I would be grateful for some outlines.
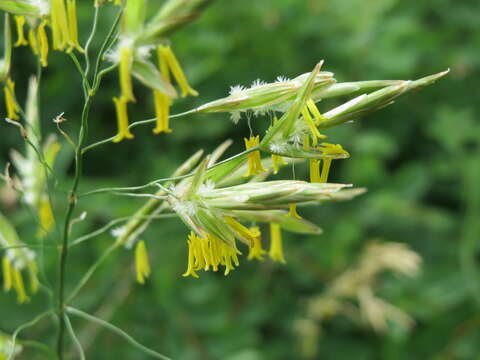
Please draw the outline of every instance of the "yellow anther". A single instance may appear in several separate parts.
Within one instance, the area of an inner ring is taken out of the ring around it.
[[[41,239],[47,234],[52,227],[54,223],[54,218],[50,202],[47,197],[46,199],[42,199],[38,212],[39,212],[39,216],[40,226],[37,233],[37,237]]]
[[[273,260],[282,263],[286,263],[283,252],[283,248],[280,225],[277,223],[270,223],[270,232],[271,240],[269,253],[269,257]]]
[[[287,163],[282,157],[278,155],[272,154],[271,158],[272,160],[273,173],[276,174],[277,174],[279,170],[281,165],[286,165]]]
[[[289,205],[289,211],[288,215],[296,218],[301,219],[301,216],[298,214],[297,209],[297,205],[296,203],[292,203],[290,204]]]
[[[247,163],[248,161],[248,168],[247,172],[244,176],[246,177],[258,174],[267,171],[263,167],[261,161],[260,152],[258,149],[248,153]],[[259,146],[259,136],[254,137],[252,136],[248,139],[244,138],[245,145],[247,150]]]
[[[172,132],[169,126],[170,105],[171,101],[170,98],[166,95],[160,92],[155,90],[154,93],[154,98],[156,117],[156,126],[153,131],[156,135],[163,132],[168,133]]]
[[[10,261],[7,256],[4,256],[2,260],[3,283],[3,287],[4,291],[8,292],[12,288],[13,280],[13,276],[12,272],[13,270]]]
[[[312,99],[309,99],[306,103],[308,109],[313,116],[313,117],[315,121],[315,125],[319,126],[318,125],[318,124],[326,119],[320,112],[317,107],[315,103]]]
[[[165,51],[163,46],[159,46],[158,48],[157,46],[157,51],[158,67],[163,77],[166,82],[171,83],[171,79],[168,61],[165,57],[164,53]]]
[[[146,246],[144,241],[140,240],[137,244],[135,250],[135,259],[136,279],[140,284],[144,284],[147,277],[149,277],[151,271]]]
[[[79,43],[78,38],[77,14],[76,7],[76,0],[67,0],[68,25],[69,27],[69,44],[70,46],[69,51],[73,50],[73,48],[77,49],[78,51],[83,52],[83,50]]]
[[[51,0],[51,22],[53,49],[58,50],[64,50],[66,46],[70,41],[70,37],[69,30],[67,13],[65,5],[64,0]]]
[[[161,65],[160,68],[162,70],[162,63],[166,64],[180,87],[182,92],[182,98],[188,95],[197,96],[198,92],[192,88],[189,84],[183,71],[176,57],[170,47],[171,46],[159,46],[158,51],[159,56]],[[162,72],[165,77],[164,71],[162,71]]]
[[[122,47],[120,50],[119,75],[120,84],[122,97],[127,101],[135,101],[133,93],[132,81],[131,76],[131,69],[132,65],[133,57],[132,49],[128,47]]]
[[[224,217],[225,223],[227,224],[244,239],[248,241],[250,243],[249,246],[253,246],[254,242],[254,236],[250,231],[249,229],[233,218],[226,216],[228,217]]]
[[[189,235],[187,240],[188,246],[188,261],[187,268],[186,272],[182,275],[183,277],[192,276],[196,278],[200,277],[197,275],[196,271],[196,261],[199,262],[196,258],[196,253],[197,243],[199,239],[196,234],[192,231]]]
[[[6,86],[4,87],[4,91],[5,101],[7,113],[7,117],[12,120],[19,120],[19,116],[20,108],[17,103],[15,99],[15,84],[9,77],[6,81]]]
[[[332,160],[331,158],[324,158],[323,160],[322,169],[319,182],[324,183],[326,183],[327,182],[330,169]]]
[[[26,293],[22,275],[19,269],[13,268],[13,286],[17,294],[17,302],[21,304],[28,301],[29,299]]]
[[[310,161],[310,182],[314,183],[318,183],[321,182],[320,171],[319,167],[320,165],[320,160],[312,159]]]
[[[237,256],[238,250],[224,243],[222,243],[222,259],[221,264],[224,265],[225,269],[224,274],[225,276],[229,274],[235,267],[239,265],[238,257]]]
[[[47,35],[45,29],[47,23],[44,19],[38,27],[37,33],[38,35],[38,41],[40,56],[40,61],[42,66],[45,67],[48,65],[47,59],[48,57],[49,47]]]
[[[115,104],[117,117],[118,129],[118,133],[116,137],[112,141],[116,143],[121,142],[124,138],[131,139],[135,136],[130,132],[129,128],[127,108],[127,101],[122,97],[118,98],[114,96],[113,100]]]
[[[36,56],[38,53],[38,42],[33,29],[31,28],[30,27],[28,34],[28,40],[32,51]]]
[[[32,261],[28,263],[30,289],[32,293],[36,293],[38,291],[39,285],[38,276],[37,278],[38,271],[37,264],[33,261]]]
[[[23,16],[15,16],[14,18],[16,23],[17,35],[17,40],[15,44],[13,45],[16,47],[24,45],[28,45],[28,41],[26,39],[24,35],[24,31],[25,17]]]
[[[307,151],[310,150],[310,136],[309,138],[308,134],[304,134],[303,139],[303,150]]]
[[[349,154],[340,144],[335,144],[323,142],[318,148],[320,150],[325,154],[330,155],[334,154],[343,155],[348,158]]]
[[[312,139],[312,146],[316,146],[318,142],[318,138],[325,138],[326,136],[321,134],[315,125],[315,124],[307,108],[302,109],[302,115],[310,130]]]
[[[326,155],[341,155],[345,157],[349,157],[349,153],[345,150],[343,148],[340,144],[323,143],[322,142],[318,148],[318,150],[322,151]],[[324,183],[328,181],[328,177],[331,165],[333,158],[329,157],[324,157],[322,160],[322,169],[319,181],[318,182]]]
[[[256,259],[262,261],[264,260],[264,256],[266,253],[262,246],[260,229],[257,227],[252,227],[249,229],[254,238],[253,247],[252,245],[249,249],[248,260]]]

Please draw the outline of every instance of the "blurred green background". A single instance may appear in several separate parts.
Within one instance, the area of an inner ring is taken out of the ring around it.
[[[435,84],[396,100],[395,104],[358,121],[327,131],[329,141],[342,144],[352,155],[351,159],[334,162],[330,180],[369,188],[367,193],[350,202],[327,204],[301,211],[304,216],[322,226],[325,232],[319,236],[283,235],[287,264],[249,262],[242,256],[240,267],[226,278],[220,273],[202,273],[200,279],[182,278],[187,256],[186,227],[176,219],[155,221],[144,234],[154,272],[144,287],[133,282],[132,251],[120,250],[101,267],[73,305],[112,322],[146,345],[175,359],[209,359],[242,360],[301,359],[294,321],[305,316],[305,300],[320,293],[335,276],[353,264],[368,241],[375,238],[406,243],[423,257],[422,273],[412,280],[385,275],[378,283],[376,294],[410,314],[417,323],[412,329],[393,329],[382,335],[341,315],[322,323],[322,336],[318,339],[319,359],[480,359],[479,225],[480,213],[480,104],[475,100],[480,84],[480,32],[479,23],[480,3],[476,0],[453,1],[373,0],[277,0],[237,1],[217,0],[199,20],[172,35],[172,45],[200,97],[181,99],[173,105],[173,114],[226,95],[231,85],[248,85],[258,78],[271,82],[278,75],[293,77],[311,70],[320,59],[325,59],[324,70],[334,72],[338,81],[385,79],[413,79],[450,68],[452,73]],[[234,127],[227,114],[191,116],[172,120],[173,134],[153,136],[149,126],[135,128],[135,140],[103,146],[87,153],[81,192],[102,186],[133,186],[169,175],[181,162],[200,147],[209,152],[228,137],[236,141],[227,155],[241,151],[248,129],[245,119]],[[63,129],[72,134],[77,133],[82,102],[80,79],[68,57],[61,53],[51,53],[41,88],[43,133],[56,132],[50,120],[63,111],[68,120]],[[88,359],[149,359],[113,334],[73,318],[73,323],[86,347]],[[103,195],[86,198],[79,203],[78,211],[88,211],[87,220],[75,226],[74,237],[96,229],[114,218],[132,214],[144,201]],[[116,127],[112,97],[118,93],[117,74],[110,74],[91,108],[89,143],[113,135]],[[39,293],[29,305],[17,305],[13,294],[0,296],[0,331],[10,332],[46,307],[47,298]],[[74,249],[68,265],[68,289],[72,288],[87,269],[114,239],[107,233]],[[31,243],[36,228],[28,209],[14,202],[3,187],[0,208],[16,225],[23,240]],[[14,50],[13,76],[17,84],[17,97],[23,103],[28,77],[35,72],[35,62],[28,48]],[[72,168],[68,146],[64,144],[57,170],[68,175],[61,179],[55,201],[57,219],[62,220]],[[140,85],[134,89],[139,102],[129,107],[131,121],[149,118],[153,113],[150,92]],[[15,128],[1,124],[0,168],[4,168],[10,148],[25,148]],[[82,41],[90,28],[93,11],[90,1],[78,1]],[[54,341],[55,328],[44,322],[22,336],[48,342]],[[45,268],[48,275],[55,282],[56,251],[47,249]],[[114,16],[113,5],[102,12],[101,32],[105,33]],[[42,359],[43,355],[27,348],[19,359]],[[306,165],[296,167],[297,177],[307,178]],[[262,118],[252,120],[253,128],[264,129]],[[324,101],[319,107],[324,111],[337,103]],[[291,178],[291,170],[286,169],[278,177]],[[55,234],[47,241],[56,242]]]

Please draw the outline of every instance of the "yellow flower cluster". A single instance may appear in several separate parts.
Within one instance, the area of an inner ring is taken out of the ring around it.
[[[32,52],[40,57],[40,63],[45,68],[48,64],[47,60],[49,49],[48,38],[45,28],[48,24],[52,32],[52,46],[54,50],[70,52],[76,49],[81,52],[84,52],[78,41],[78,32],[77,17],[76,0],[52,0],[50,13],[49,17],[42,20],[38,25],[30,27],[27,36],[25,36],[24,28],[26,21],[25,16],[14,16],[17,32],[17,40],[13,46],[23,46],[30,45]]]
[[[198,96],[198,92],[189,85],[184,72],[170,46],[162,45],[157,48],[158,65],[161,73],[164,79],[167,83],[171,83],[171,76],[172,74],[181,89],[182,97],[189,95]],[[170,110],[169,110],[172,100],[165,94],[154,89],[154,98],[156,118],[156,126],[153,131],[156,135],[163,132],[168,133],[172,131],[169,126],[169,118]]]
[[[220,266],[224,266],[224,275],[227,275],[239,265],[238,255],[242,255],[235,245],[230,245],[213,235],[209,234],[204,237],[199,237],[192,231],[188,236],[188,262],[187,269],[183,275],[185,277],[190,276],[198,278],[197,270],[218,272]],[[244,236],[250,238],[252,242],[249,248],[248,260],[257,259],[255,260],[264,261],[264,255],[267,253],[262,246],[261,235],[260,229],[256,227],[247,228],[242,225],[232,218],[226,218],[226,221],[231,224],[235,224],[235,228],[242,232]],[[139,240],[135,248],[135,269],[137,282],[144,284],[151,272],[147,249],[144,240]],[[272,260],[285,263],[283,252],[282,242],[279,224],[271,224],[271,247],[269,252],[269,256]]]
[[[197,271],[201,270],[208,271],[211,269],[216,272],[220,265],[225,267],[224,275],[228,275],[239,264],[238,255],[242,255],[235,245],[230,245],[214,236],[210,234],[204,237],[199,237],[192,231],[187,239],[188,247],[188,264],[187,269],[183,276],[191,276],[198,278]],[[250,238],[252,242],[249,247],[248,260],[257,259],[255,260],[264,261],[264,255],[267,254],[262,245],[261,234],[259,227],[255,226],[250,228],[245,227],[232,218],[225,218],[226,222],[229,224],[236,221],[235,229],[241,227],[242,232],[245,237]],[[271,240],[268,255],[273,260],[282,263],[286,262],[284,257],[280,225],[276,223],[271,223],[270,228]]]
[[[4,291],[8,292],[13,288],[17,294],[17,301],[20,303],[25,303],[30,299],[27,295],[21,270],[19,267],[15,266],[9,256],[5,255],[2,261],[2,266],[4,283],[3,285]],[[38,271],[36,263],[32,260],[27,263],[27,267],[29,274],[29,279],[30,289],[31,293],[36,293],[38,290],[39,284],[37,276]]]
[[[239,265],[238,254],[241,254],[239,250],[225,243],[225,242],[210,234],[205,237],[199,237],[192,231],[188,237],[188,248],[189,252],[188,257],[188,266],[186,271],[182,276],[192,276],[196,278],[199,277],[196,271],[201,270],[208,271],[211,269],[217,272],[220,265],[225,267],[224,275],[228,275],[235,267]]]
[[[112,142],[119,142],[126,138],[130,139],[134,137],[130,131],[127,110],[127,103],[135,101],[132,84],[132,67],[134,59],[134,51],[131,45],[126,45],[119,48],[119,77],[121,92],[121,96],[113,98],[116,108],[118,127],[118,133]],[[171,75],[173,75],[181,90],[183,97],[188,95],[197,96],[198,92],[193,89],[189,84],[183,70],[180,65],[170,46],[161,45],[157,47],[158,65],[162,78],[166,83],[171,84]],[[157,90],[153,90],[156,119],[156,126],[153,131],[155,134],[172,132],[169,125],[170,107],[173,100],[166,94]]]

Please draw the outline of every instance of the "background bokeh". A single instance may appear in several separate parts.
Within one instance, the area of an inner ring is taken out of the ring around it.
[[[386,79],[412,79],[451,68],[451,74],[435,84],[398,99],[395,104],[361,120],[327,131],[330,141],[342,144],[352,155],[351,159],[335,162],[330,180],[369,188],[366,194],[348,203],[332,203],[301,211],[304,216],[321,225],[325,232],[319,236],[284,235],[287,264],[249,262],[242,258],[240,267],[227,277],[219,273],[202,273],[200,279],[181,278],[187,262],[186,229],[176,218],[154,222],[144,234],[154,272],[144,287],[133,282],[132,251],[123,250],[114,254],[101,268],[74,303],[77,307],[106,319],[129,332],[143,343],[175,359],[269,360],[301,358],[293,323],[305,315],[305,301],[323,290],[333,277],[355,263],[366,243],[375,238],[406,243],[423,257],[422,273],[412,280],[385,275],[378,284],[377,294],[412,315],[417,324],[411,329],[392,329],[383,335],[339,315],[322,324],[318,359],[480,359],[480,287],[478,242],[480,233],[480,106],[478,101],[480,32],[478,18],[480,3],[476,0],[453,1],[375,0],[278,0],[236,1],[218,0],[194,23],[175,33],[170,40],[200,97],[180,99],[173,107],[174,114],[225,95],[232,84],[248,85],[257,78],[269,81],[280,75],[292,77],[311,70],[320,59],[325,59],[324,69],[334,72],[339,81]],[[236,141],[227,155],[241,151],[248,128],[244,120],[235,127],[226,114],[198,115],[172,120],[173,134],[153,136],[150,127],[135,128],[135,139],[95,149],[87,154],[81,191],[106,186],[132,186],[169,175],[188,156],[201,147],[208,152],[228,137]],[[80,79],[68,57],[60,53],[52,53],[41,86],[43,133],[55,132],[50,120],[63,111],[67,120],[64,129],[73,135],[77,132],[82,102]],[[75,236],[96,229],[113,218],[131,215],[143,201],[103,195],[82,199],[77,210],[88,212],[87,220],[75,226]],[[89,359],[148,359],[115,335],[74,319],[74,325],[87,349]],[[115,73],[105,80],[92,108],[89,142],[112,136],[116,128],[112,98],[119,91]],[[37,294],[28,305],[17,306],[14,295],[1,295],[0,300],[0,331],[10,332],[45,307],[46,297]],[[89,266],[114,239],[107,233],[75,249],[68,264],[68,288],[72,288]],[[25,242],[34,237],[35,225],[27,208],[11,202],[3,189],[0,208],[15,224]],[[24,99],[28,77],[35,72],[35,62],[28,49],[15,49],[13,73],[19,99]],[[68,145],[63,145],[57,169],[62,174],[55,200],[57,219],[62,220],[72,168]],[[16,129],[1,124],[0,169],[5,166],[10,148],[24,149]],[[140,85],[135,90],[138,102],[129,108],[131,121],[153,116],[150,92]],[[52,343],[55,329],[46,323],[24,333],[25,337]],[[90,1],[79,1],[81,34],[87,34],[93,11]],[[56,252],[47,249],[45,269],[50,279],[55,280]],[[114,15],[113,5],[104,10],[100,29],[105,33]],[[42,359],[34,350],[26,350],[22,359]],[[297,177],[307,178],[306,166],[296,166]],[[252,120],[253,128],[264,129],[261,118]],[[327,109],[337,103],[324,101],[319,110]],[[291,169],[285,169],[278,177],[290,178]],[[48,241],[56,242],[55,233]]]

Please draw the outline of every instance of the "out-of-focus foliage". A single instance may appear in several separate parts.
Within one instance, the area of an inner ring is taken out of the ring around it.
[[[398,100],[396,104],[356,122],[325,132],[348,150],[352,158],[336,162],[331,180],[368,188],[368,193],[351,202],[326,204],[307,215],[324,229],[323,235],[285,236],[286,265],[243,261],[241,268],[226,277],[219,273],[206,273],[199,279],[182,278],[187,256],[186,230],[178,220],[163,219],[153,223],[143,236],[151,255],[152,275],[144,287],[133,283],[132,252],[120,251],[99,270],[75,305],[110,321],[157,350],[175,359],[269,360],[302,358],[294,322],[306,316],[306,302],[326,289],[330,281],[358,261],[360,252],[372,237],[404,243],[423,257],[422,274],[415,278],[381,277],[375,294],[411,315],[417,324],[410,329],[393,326],[383,335],[340,315],[323,322],[318,346],[321,359],[475,359],[480,353],[479,233],[480,203],[480,106],[474,95],[480,85],[480,33],[478,22],[480,3],[475,0],[456,1],[370,0],[260,0],[256,1],[216,1],[198,21],[173,35],[172,43],[200,97],[178,101],[171,112],[180,112],[227,94],[230,85],[247,85],[256,79],[272,80],[278,75],[293,76],[308,71],[322,58],[339,81],[418,78],[451,67],[451,74],[437,84]],[[82,189],[86,191],[101,184],[108,186],[131,186],[169,175],[181,162],[200,147],[210,151],[228,136],[236,140],[232,154],[243,146],[241,138],[249,133],[245,120],[234,126],[226,115],[200,114],[172,121],[173,134],[153,136],[150,128],[135,128],[136,139],[95,149],[87,154]],[[50,57],[41,88],[43,133],[55,131],[51,119],[65,111],[65,132],[77,131],[80,118],[80,79],[68,57],[57,54]],[[87,220],[75,225],[74,237],[102,226],[111,218],[129,215],[144,202],[101,195],[82,199],[80,207],[88,212]],[[146,358],[113,335],[80,321],[73,321],[91,359],[142,359]],[[111,74],[94,104],[89,137],[91,142],[114,135],[115,117],[110,99],[117,91],[116,75]],[[31,303],[17,307],[14,296],[0,296],[0,330],[9,333],[46,304],[49,298],[38,296]],[[68,288],[73,288],[81,275],[114,240],[106,234],[78,247],[68,275]],[[27,208],[15,208],[9,189],[0,189],[0,209],[13,220],[24,242],[35,235],[36,227]],[[13,62],[18,98],[24,99],[29,75],[36,70],[28,49],[15,49]],[[24,147],[16,129],[1,126],[1,169],[5,166],[9,149]],[[129,109],[132,121],[153,117],[147,91],[138,87],[138,102]],[[92,14],[91,1],[80,1],[79,25],[87,34]],[[28,332],[28,337],[53,342],[53,334],[39,327]],[[58,166],[68,169],[71,158],[66,145],[58,156]],[[101,30],[105,33],[114,13],[111,6],[102,13]],[[25,359],[41,359],[34,349],[24,349]],[[297,178],[307,178],[306,165],[294,168]],[[44,263],[48,276],[55,277],[55,263]],[[64,208],[65,199],[59,196],[54,199],[59,209]],[[258,129],[266,127],[256,118],[251,125]],[[57,186],[68,189],[67,177]],[[283,175],[290,176],[291,170],[285,167]]]

